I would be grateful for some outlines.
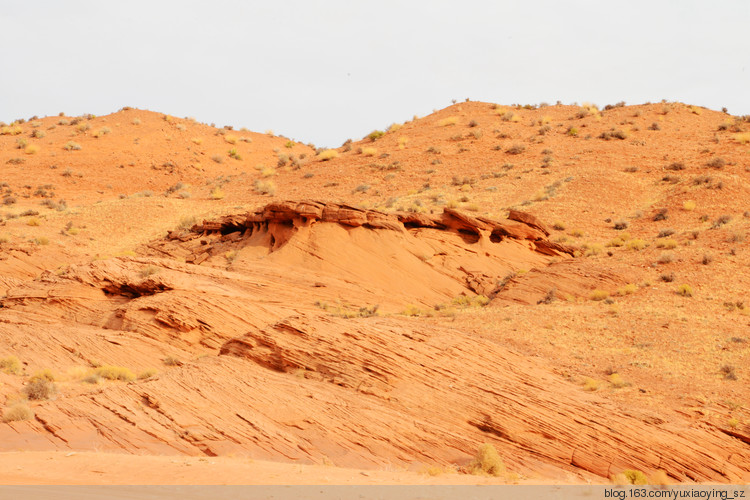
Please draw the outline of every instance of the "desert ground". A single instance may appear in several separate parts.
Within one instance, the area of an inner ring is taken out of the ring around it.
[[[467,101],[379,130],[330,150],[276,136],[128,107],[106,116],[53,116],[4,121],[0,129],[0,484],[368,484],[747,483],[750,479],[750,118],[673,101],[635,105],[506,105]]]

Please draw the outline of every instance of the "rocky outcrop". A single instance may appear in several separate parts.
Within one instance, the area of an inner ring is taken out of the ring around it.
[[[541,221],[536,217],[528,213],[523,212],[516,210],[511,209],[509,212],[508,219],[511,220],[521,222],[525,224],[542,232],[545,236],[549,236],[550,232],[547,226]]]
[[[146,257],[97,260],[12,286],[0,303],[0,338],[21,360],[35,359],[28,373],[51,366],[61,373],[75,367],[111,364],[139,371],[157,368],[160,374],[128,383],[62,384],[55,400],[34,403],[35,420],[0,425],[0,442],[27,449],[100,450],[212,456],[233,453],[258,458],[364,467],[442,465],[466,466],[479,445],[489,441],[497,447],[510,470],[529,476],[546,470],[600,480],[628,468],[650,473],[663,470],[679,481],[741,482],[749,477],[750,452],[742,434],[695,426],[689,418],[623,407],[558,376],[542,361],[521,354],[491,336],[451,327],[447,321],[422,322],[398,315],[407,305],[432,315],[474,293],[497,297],[493,302],[535,302],[555,285],[559,296],[587,293],[591,286],[617,285],[610,273],[593,274],[548,239],[539,220],[492,220],[449,209],[438,215],[381,212],[313,201],[275,203],[249,214],[227,216],[153,242]],[[522,268],[528,271],[507,291],[505,277]],[[15,393],[21,390],[22,377],[1,374]]]
[[[466,466],[480,443],[493,442],[510,470],[525,475],[541,470],[557,470],[599,480],[632,468],[649,475],[661,470],[677,481],[744,482],[750,477],[750,450],[746,443],[719,430],[695,425],[689,418],[673,417],[668,422],[655,411],[624,408],[553,374],[542,360],[526,357],[498,343],[439,325],[424,325],[395,318],[340,318],[310,314],[303,316],[292,315],[263,327],[248,327],[245,333],[225,341],[218,351],[181,364],[157,376],[129,383],[114,383],[52,400],[35,407],[36,420],[0,425],[0,438],[5,443],[23,443],[26,449],[97,450],[212,456],[236,453],[253,458],[371,468],[387,466],[419,467],[423,464]],[[144,352],[143,339],[110,334],[100,342],[121,354]]]
[[[666,422],[648,415],[626,412],[586,394],[578,387],[546,375],[542,366],[501,347],[481,340],[457,337],[449,340],[439,333],[407,331],[384,320],[368,326],[337,321],[314,322],[309,318],[289,318],[272,326],[252,332],[223,344],[220,354],[249,360],[268,370],[334,386],[363,394],[389,409],[399,408],[417,422],[433,411],[418,394],[431,394],[431,400],[440,400],[443,410],[433,413],[432,425],[444,426],[448,440],[454,439],[448,429],[474,428],[469,434],[475,438],[495,441],[511,462],[531,460],[524,453],[533,449],[533,455],[563,467],[572,465],[606,478],[628,468],[651,473],[661,470],[681,481],[738,480],[747,476],[749,451],[743,444],[724,439],[719,432],[690,428],[689,422]],[[469,383],[461,383],[450,375],[462,371]],[[470,356],[474,365],[458,367]],[[545,382],[529,384],[530,377]],[[403,387],[407,379],[411,387]]]
[[[493,298],[493,304],[500,306],[507,303],[537,304],[544,303],[557,299],[562,300],[570,300],[574,298],[588,298],[594,290],[600,290],[608,293],[613,296],[617,294],[617,290],[629,283],[637,282],[639,278],[632,276],[627,277],[614,272],[605,264],[600,264],[599,269],[592,269],[584,260],[571,259],[554,263],[547,266],[533,269],[522,276],[514,276],[499,284],[487,295]]]
[[[499,242],[506,238],[533,242],[533,250],[546,255],[573,255],[575,249],[548,240],[549,231],[543,223],[533,215],[511,209],[508,219],[498,220],[472,216],[456,209],[446,208],[438,215],[403,212],[386,213],[381,211],[361,209],[348,205],[307,200],[298,202],[290,201],[272,203],[254,212],[244,215],[231,215],[194,225],[191,229],[193,235],[178,231],[170,232],[168,239],[185,241],[201,235],[217,233],[250,235],[254,231],[268,228],[269,223],[294,228],[305,227],[317,222],[338,224],[347,227],[363,227],[373,229],[381,229],[401,232],[414,229],[434,229],[463,234],[466,242],[475,243],[483,239],[493,242]],[[190,257],[189,262],[201,263],[203,259],[198,255]]]

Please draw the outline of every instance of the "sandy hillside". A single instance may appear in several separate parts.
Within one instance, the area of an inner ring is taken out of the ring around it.
[[[750,119],[679,103],[607,106],[509,106],[467,101],[327,151],[273,136],[128,108],[104,117],[40,117],[1,125],[0,318],[0,458],[2,483],[127,483],[139,476],[144,483],[554,483],[622,481],[624,471],[637,471],[653,482],[747,482],[750,478],[750,387],[747,383],[750,348]],[[475,456],[490,443],[497,451],[495,476],[476,475]]]

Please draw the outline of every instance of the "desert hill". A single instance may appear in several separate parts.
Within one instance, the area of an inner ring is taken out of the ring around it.
[[[326,151],[273,135],[213,127],[190,120],[127,108],[108,116],[34,118],[0,126],[3,207],[0,234],[0,392],[4,398],[0,451],[91,451],[154,455],[227,456],[348,468],[467,471],[480,444],[493,443],[507,468],[498,481],[606,481],[628,469],[676,482],[741,482],[750,478],[750,417],[746,367],[750,343],[748,244],[750,173],[749,119],[680,103],[609,106],[505,106],[467,101]]]

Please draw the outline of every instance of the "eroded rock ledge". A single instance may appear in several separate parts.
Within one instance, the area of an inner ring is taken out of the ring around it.
[[[511,209],[507,219],[495,220],[484,217],[475,217],[454,209],[446,208],[439,215],[404,212],[387,213],[375,210],[366,210],[342,204],[308,200],[300,201],[287,201],[271,203],[254,212],[242,215],[228,215],[215,220],[205,221],[192,227],[190,232],[203,234],[218,233],[228,235],[267,229],[269,224],[303,227],[319,222],[340,224],[344,226],[399,231],[422,228],[436,229],[460,233],[466,241],[472,243],[486,237],[493,242],[499,242],[506,238],[533,242],[533,250],[546,255],[573,255],[574,249],[568,246],[552,242],[547,238],[550,233],[546,225],[533,215]],[[168,235],[168,239],[187,240],[194,236],[178,231],[173,231]]]

